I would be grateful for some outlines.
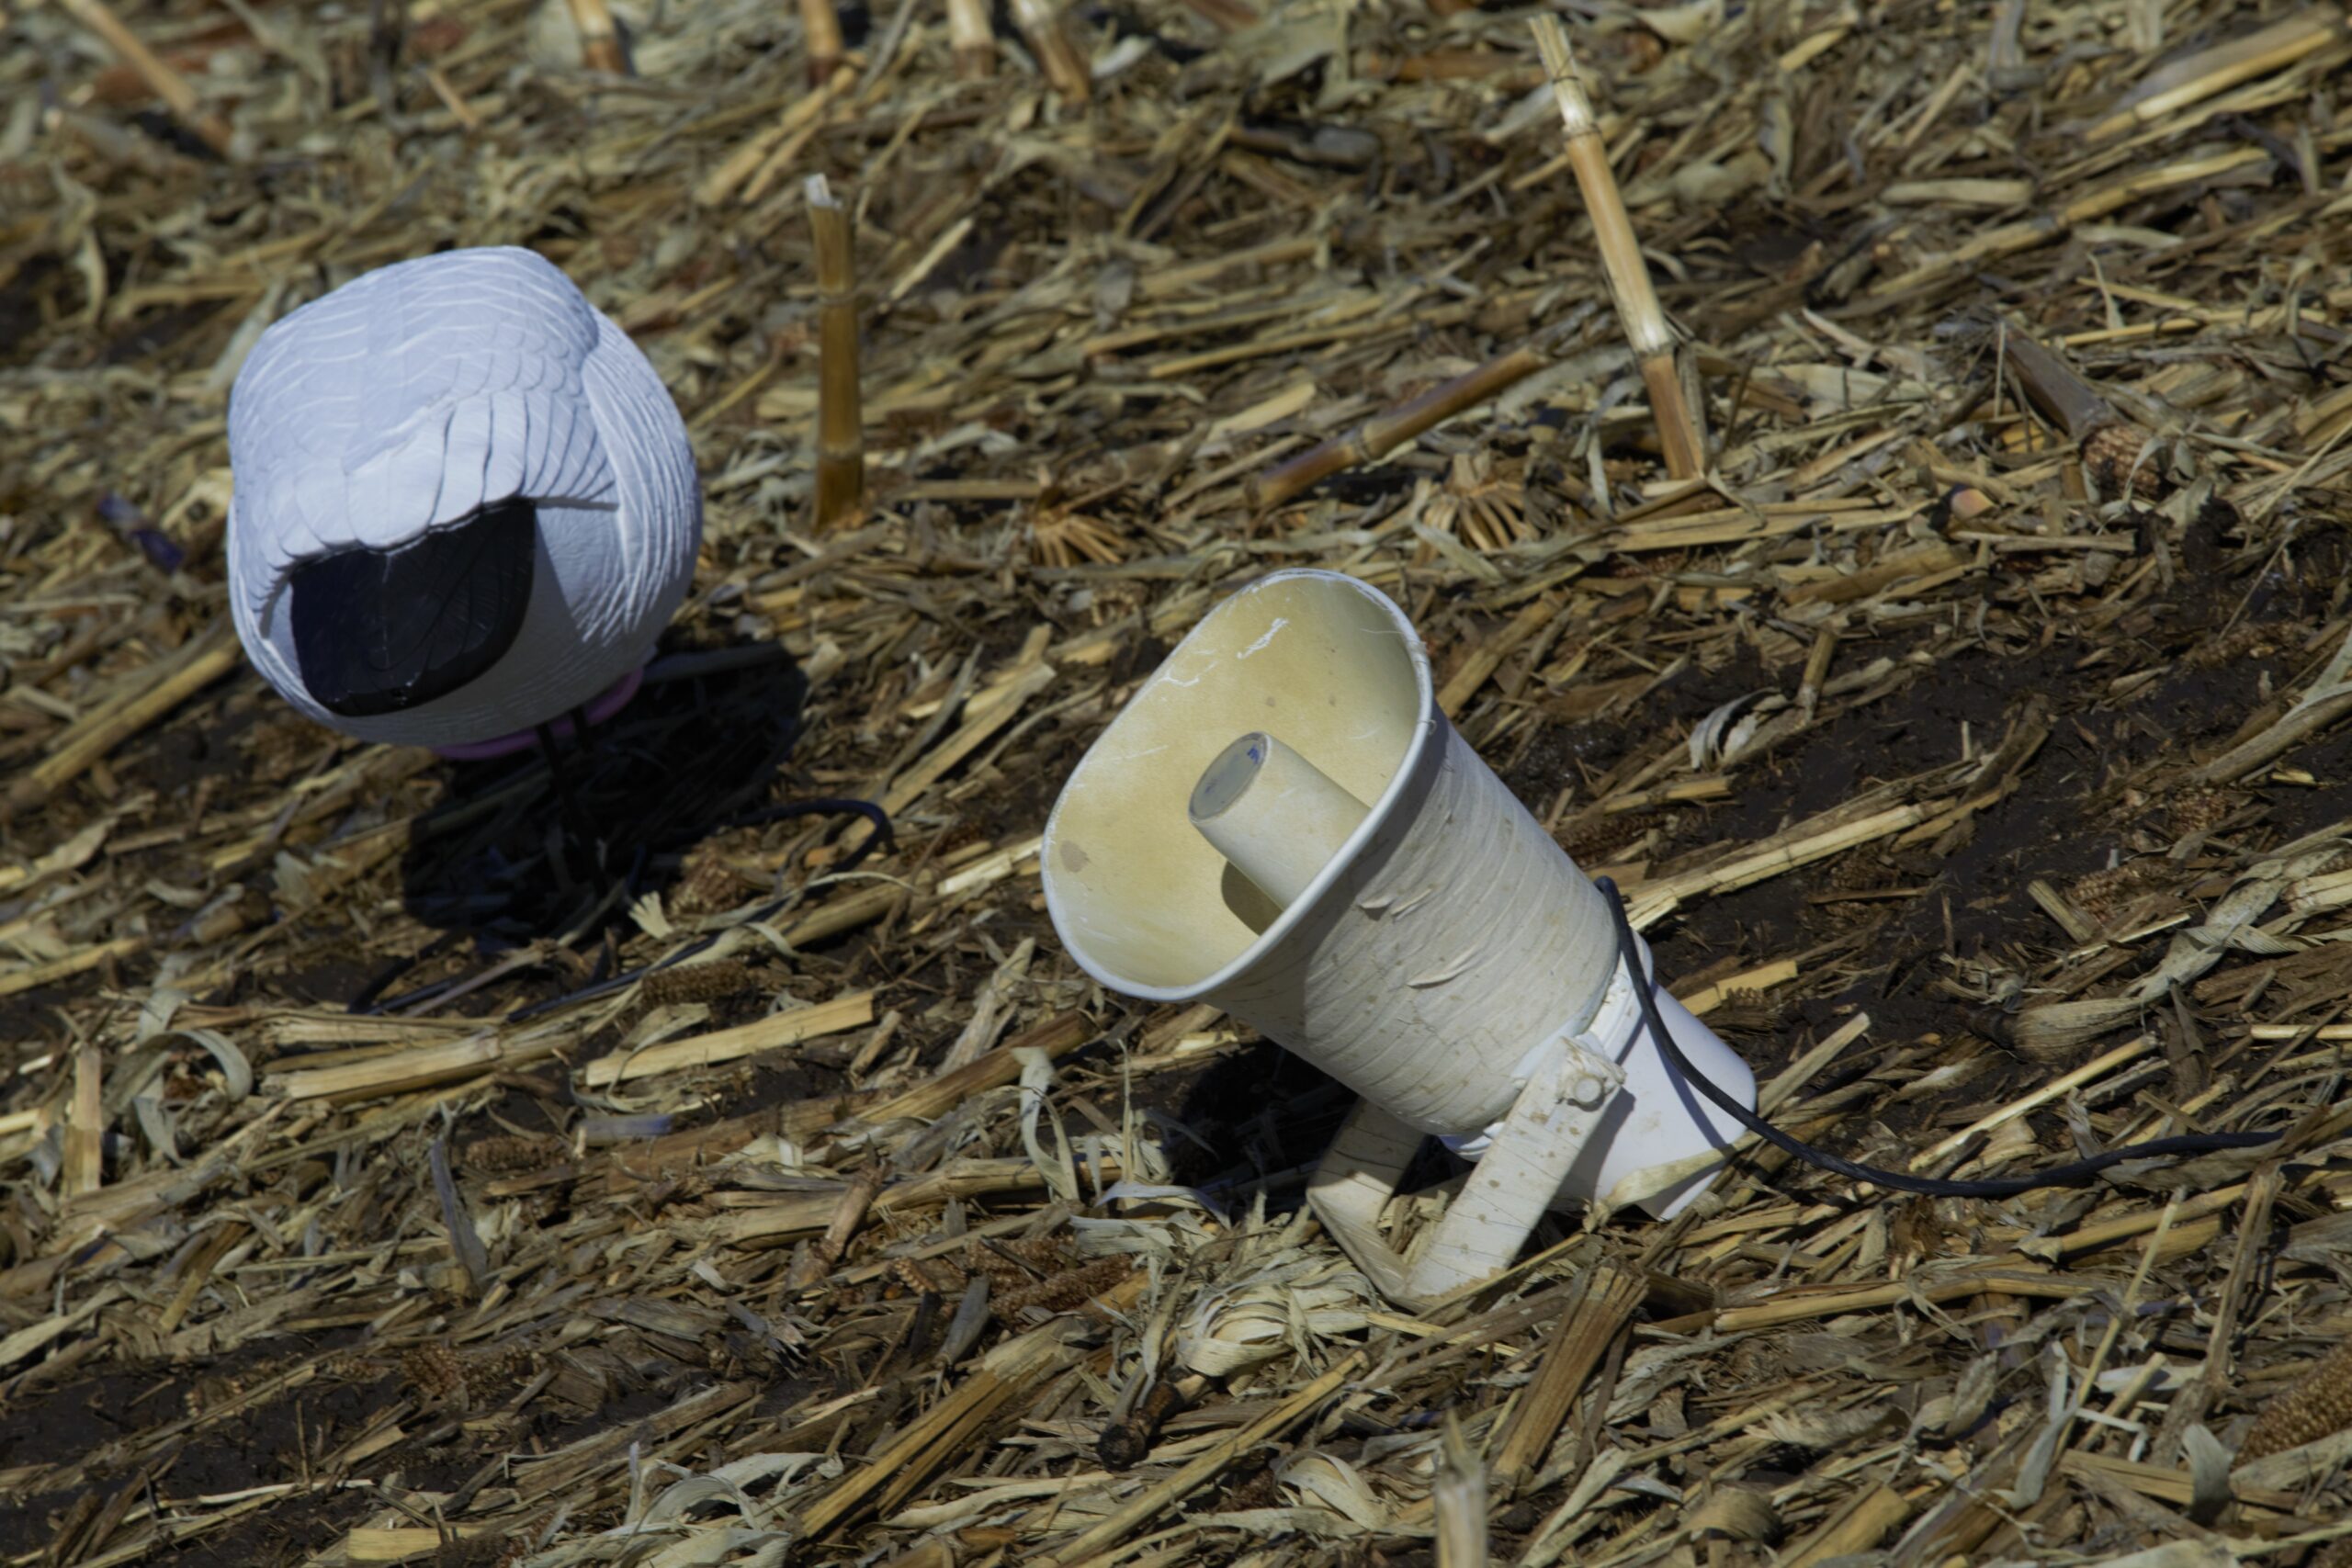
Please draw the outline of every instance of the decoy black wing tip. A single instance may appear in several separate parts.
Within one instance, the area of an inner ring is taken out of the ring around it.
[[[514,646],[530,603],[537,546],[536,506],[526,497],[492,502],[460,522],[388,550],[356,547],[302,563],[291,573],[288,614],[300,674],[305,689],[328,712],[345,717],[369,717],[412,709],[458,690],[486,673]]]

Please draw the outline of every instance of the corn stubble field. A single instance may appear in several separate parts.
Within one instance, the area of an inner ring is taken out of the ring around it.
[[[1597,118],[1574,152],[1527,12],[1297,0],[1018,5],[987,30],[922,4],[840,12],[747,0],[578,7],[558,3],[16,2],[0,64],[0,1561],[7,1563],[1816,1564],[2349,1562],[2351,1121],[2338,1107],[2352,1023],[2352,107],[2340,100],[2352,35],[2335,4],[1582,1],[1557,13]],[[1169,647],[1234,586],[1291,564],[1347,570],[1391,592],[1424,631],[1455,724],[1581,864],[1625,886],[1676,992],[1747,1057],[1784,1125],[1848,1156],[1947,1174],[2018,1173],[2167,1133],[2283,1128],[2283,1141],[2002,1201],[1905,1199],[1752,1148],[1683,1216],[1556,1215],[1511,1274],[1418,1313],[1378,1300],[1299,1201],[1349,1096],[1209,1009],[1150,1010],[1102,992],[1066,958],[1042,909],[1035,843],[1061,778]],[[354,745],[295,718],[243,665],[221,592],[226,387],[261,327],[360,270],[435,247],[537,247],[644,345],[690,423],[707,498],[702,570],[643,696],[578,757],[574,790],[609,848],[600,868],[564,853],[548,766]],[[865,496],[818,481],[820,312],[860,317]],[[821,174],[845,209],[854,276],[820,289],[805,180]],[[1673,334],[1615,305],[1602,257],[1645,264]],[[1613,170],[1639,252],[1595,235],[1593,174]],[[783,813],[811,797],[877,803],[889,819]]]

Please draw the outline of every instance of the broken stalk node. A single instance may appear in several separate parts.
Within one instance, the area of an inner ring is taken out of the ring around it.
[[[823,87],[842,62],[844,47],[843,35],[833,0],[799,0],[808,57],[808,79],[813,87]]]
[[[1098,1457],[1106,1469],[1116,1471],[1129,1470],[1146,1459],[1168,1419],[1190,1408],[1210,1383],[1205,1376],[1193,1374],[1169,1381],[1157,1382],[1125,1416],[1107,1423],[1098,1440]]]
[[[1010,0],[1012,17],[1055,93],[1069,103],[1082,104],[1091,99],[1091,74],[1085,59],[1069,35],[1063,17],[1052,0]]]
[[[2012,329],[2005,329],[2002,350],[2029,401],[2075,443],[2086,471],[2104,496],[2118,497],[2127,491],[2144,502],[2161,499],[2167,487],[2152,459],[2153,436],[2120,413],[2098,391],[2055,354]]]
[[[961,80],[981,80],[994,74],[996,50],[995,38],[986,0],[947,0],[947,16],[956,74]]]
[[[1532,26],[1565,128],[1566,153],[1594,228],[1596,243],[1623,333],[1636,358],[1648,394],[1669,477],[1679,479],[1698,479],[1705,468],[1704,445],[1677,366],[1674,339],[1657,300],[1589,96],[1577,73],[1565,32],[1555,17],[1536,17]]]
[[[819,427],[815,478],[815,522],[820,530],[834,527],[859,512],[865,496],[857,310],[849,216],[822,175],[811,175],[804,187],[812,232],[820,309]]]
[[[632,74],[631,65],[607,0],[568,0],[570,10],[580,37],[582,65],[589,70],[622,76]]]

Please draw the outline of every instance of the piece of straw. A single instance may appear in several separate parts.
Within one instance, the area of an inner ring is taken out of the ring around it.
[[[491,1260],[456,1186],[449,1161],[447,1130],[430,1145],[427,1159],[445,1228],[448,1235],[455,1258],[473,1291],[480,1292],[489,1276]]]
[[[1091,98],[1091,75],[1085,61],[1068,34],[1061,14],[1051,0],[1010,0],[1012,17],[1056,94],[1069,103],[1082,104]]]
[[[618,75],[630,75],[630,65],[606,0],[569,0],[570,9],[581,39],[582,64],[590,70]]]
[[[808,77],[812,86],[822,86],[831,77],[841,62],[844,48],[842,32],[833,0],[799,0],[808,56],[807,64]]]
[[[1784,1568],[1810,1568],[1832,1559],[1871,1551],[1910,1515],[1913,1506],[1903,1494],[1882,1483],[1860,1493],[1831,1512],[1826,1520],[1780,1561]]]
[[[1457,1413],[1448,1410],[1442,1434],[1441,1465],[1431,1491],[1435,1517],[1438,1568],[1484,1568],[1489,1560],[1487,1493],[1484,1466],[1462,1432]]]
[[[1187,7],[1226,33],[1238,32],[1258,24],[1261,18],[1257,11],[1241,0],[1182,0]],[[1475,4],[1475,0],[1450,0],[1458,9]]]
[[[2004,334],[2003,351],[2025,394],[2047,418],[2077,443],[2086,439],[2094,431],[2120,418],[2109,402],[2055,355],[2030,339],[2011,331]]]
[[[242,663],[242,654],[230,618],[224,615],[145,670],[119,682],[112,694],[90,706],[71,726],[49,740],[40,762],[17,771],[17,775],[0,794],[0,825],[40,807],[58,790],[98,764],[115,748],[160,721],[176,706]]]
[[[60,0],[64,9],[92,32],[164,103],[175,118],[211,150],[225,158],[230,154],[232,131],[224,120],[204,109],[195,91],[187,79],[146,48],[102,0]]]
[[[816,466],[816,524],[820,529],[831,528],[857,513],[863,502],[864,478],[857,309],[849,218],[823,175],[811,175],[804,185],[814,244],[820,308],[820,348],[818,453]]]
[[[1635,355],[1648,393],[1670,478],[1697,479],[1704,468],[1704,448],[1676,365],[1673,339],[1654,291],[1588,95],[1577,74],[1565,31],[1555,17],[1541,15],[1532,21],[1536,40],[1565,126],[1566,155],[1592,222],[1603,268],[1624,334]]]
[[[1251,505],[1261,510],[1279,505],[1330,475],[1374,461],[1446,420],[1496,396],[1549,365],[1550,357],[1532,344],[1526,344],[1431,389],[1247,481],[1245,491]]]
[[[1351,1351],[1319,1376],[1249,1423],[1231,1431],[1192,1458],[1186,1465],[1129,1496],[1116,1509],[1059,1546],[1052,1557],[1039,1560],[1044,1568],[1074,1568],[1113,1543],[1129,1538],[1140,1526],[1197,1488],[1247,1450],[1275,1438],[1313,1412],[1341,1387],[1362,1362],[1363,1352]]]
[[[968,1458],[972,1436],[1004,1404],[1079,1360],[1085,1352],[1067,1323],[1051,1323],[1007,1340],[989,1350],[956,1388],[896,1433],[875,1440],[868,1461],[798,1508],[805,1540],[816,1540],[864,1510],[878,1493],[891,1499],[904,1498],[942,1463]],[[1139,1274],[1114,1298],[1118,1305],[1130,1304],[1142,1287]]]
[[[991,77],[995,69],[996,47],[987,0],[946,0],[948,21],[956,73],[960,80],[978,80]]]
[[[96,1190],[103,1182],[103,1152],[105,1122],[102,1102],[104,1070],[97,1048],[85,1045],[75,1051],[71,1109],[64,1134],[64,1159],[61,1182],[63,1193],[71,1198]]]
[[[2269,26],[2174,61],[2151,73],[2105,118],[2090,129],[2087,139],[2096,142],[2157,120],[2244,82],[2278,71],[2346,36],[2345,14],[2334,6],[2316,5],[2299,8]]]
[[[849,1181],[823,1235],[804,1255],[796,1259],[787,1275],[786,1288],[792,1291],[806,1290],[819,1284],[842,1258],[852,1238],[864,1223],[884,1182],[886,1172],[878,1162],[864,1168]]]
[[[1602,1267],[1581,1275],[1541,1353],[1541,1363],[1498,1433],[1493,1465],[1499,1492],[1506,1497],[1517,1496],[1535,1476],[1588,1380],[1643,1300],[1645,1280],[1633,1270]]]

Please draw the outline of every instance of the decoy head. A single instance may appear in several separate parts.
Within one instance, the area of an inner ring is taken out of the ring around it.
[[[373,271],[288,316],[263,334],[232,388],[228,432],[234,486],[229,528],[232,608],[240,636],[266,680],[310,716],[365,739],[450,747],[527,729],[582,705],[638,667],[684,594],[699,538],[699,496],[684,425],[649,362],[550,263],[527,251],[503,248],[449,252]]]

